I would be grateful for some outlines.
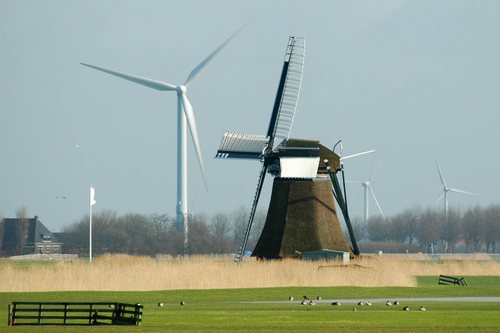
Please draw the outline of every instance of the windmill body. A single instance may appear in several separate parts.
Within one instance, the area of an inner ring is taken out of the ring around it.
[[[266,135],[243,134],[234,132],[225,132],[216,155],[217,158],[232,158],[261,160],[262,165],[246,230],[239,250],[234,261],[241,261],[243,256],[264,181],[267,173],[274,177],[271,199],[264,228],[252,255],[261,258],[278,258],[296,256],[296,251],[319,250],[326,248],[336,249],[353,253],[359,253],[353,236],[353,251],[343,236],[337,217],[334,196],[346,217],[347,207],[339,202],[344,196],[339,193],[339,185],[332,193],[332,181],[327,178],[341,169],[340,157],[315,140],[292,139],[289,137],[297,104],[302,78],[305,50],[305,39],[298,37],[290,37],[285,54],[285,59],[271,118]]]
[[[177,188],[176,219],[176,227],[178,233],[183,233],[184,239],[184,251],[187,252],[188,236],[188,214],[187,191],[187,127],[189,129],[206,189],[207,186],[205,170],[195,117],[192,107],[187,97],[187,87],[202,71],[205,67],[243,28],[241,28],[229,38],[198,65],[192,70],[186,80],[183,84],[175,85],[168,83],[143,77],[119,72],[83,63],[80,64],[114,76],[154,89],[160,91],[175,91],[177,96]]]

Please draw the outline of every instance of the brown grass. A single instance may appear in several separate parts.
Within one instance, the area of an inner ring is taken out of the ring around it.
[[[294,260],[270,261],[247,260],[240,264],[235,264],[230,257],[206,256],[194,256],[179,258],[163,257],[155,258],[119,255],[108,255],[96,258],[93,263],[80,261],[68,262],[63,261],[46,264],[21,264],[7,260],[0,262],[0,292],[53,291],[80,290],[153,290],[239,288],[293,286],[416,286],[416,275],[500,275],[500,262],[493,261],[486,257],[469,258],[465,259],[453,258],[437,262],[423,260],[414,256],[405,256],[397,257],[381,256],[365,257],[354,260],[347,266],[332,262],[315,262]]]

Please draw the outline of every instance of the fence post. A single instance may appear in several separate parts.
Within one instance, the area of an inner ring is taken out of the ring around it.
[[[10,303],[8,306],[8,326],[11,326],[12,322],[12,306]]]
[[[66,304],[68,303],[64,304],[64,317],[63,322],[65,326],[67,323],[67,316],[68,308],[68,304]]]
[[[135,309],[134,317],[135,323],[135,325],[139,326],[141,322],[142,318],[141,314],[142,305],[138,303],[136,303],[134,307]]]
[[[38,324],[41,324],[42,316],[42,303],[39,303],[38,314]]]

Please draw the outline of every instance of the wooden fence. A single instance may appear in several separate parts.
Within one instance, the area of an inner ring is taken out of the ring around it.
[[[467,286],[467,284],[464,278],[463,277],[457,278],[459,277],[454,277],[442,275],[440,275],[439,278],[439,284],[442,285],[450,285],[450,284],[463,286]]]
[[[8,326],[17,325],[138,325],[142,322],[143,306],[140,304],[133,304],[113,302],[12,302],[8,307]]]

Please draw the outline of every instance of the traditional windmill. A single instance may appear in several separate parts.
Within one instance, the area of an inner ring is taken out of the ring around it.
[[[279,258],[295,256],[297,252],[326,249],[339,250],[359,254],[348,215],[346,198],[336,177],[336,172],[341,170],[340,158],[332,151],[314,140],[290,139],[289,136],[297,104],[302,78],[305,50],[305,38],[289,37],[283,68],[269,126],[266,135],[253,135],[225,131],[216,158],[232,158],[255,159],[262,161],[262,166],[245,234],[234,261],[241,261],[252,225],[266,173],[268,172],[275,177],[270,203],[264,228],[252,255],[262,258]],[[350,233],[352,246],[346,241],[338,220],[334,196],[342,212]]]

